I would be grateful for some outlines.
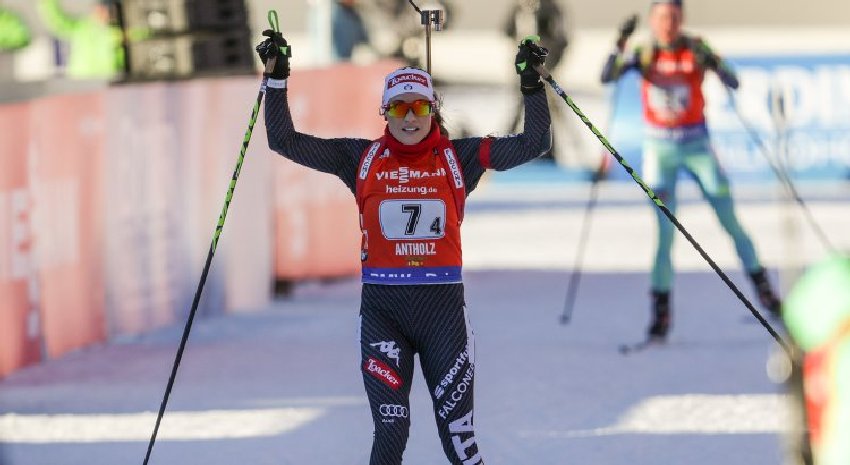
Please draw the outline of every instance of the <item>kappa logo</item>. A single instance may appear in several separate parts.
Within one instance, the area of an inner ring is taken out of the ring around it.
[[[396,341],[380,341],[382,342],[373,343],[369,345],[373,347],[378,347],[381,352],[387,355],[388,358],[395,360],[397,367],[399,366],[400,358],[400,348],[396,347]]]

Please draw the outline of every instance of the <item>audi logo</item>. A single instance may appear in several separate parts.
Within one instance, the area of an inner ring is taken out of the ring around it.
[[[407,407],[401,405],[381,404],[379,410],[380,414],[384,417],[408,418],[408,411]]]

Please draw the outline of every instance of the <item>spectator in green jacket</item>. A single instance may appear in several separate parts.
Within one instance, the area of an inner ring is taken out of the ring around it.
[[[19,49],[25,47],[30,43],[31,39],[30,31],[19,16],[4,8],[0,7],[0,51],[7,51]]]
[[[120,28],[110,25],[108,5],[97,4],[88,15],[78,18],[71,17],[62,8],[58,0],[39,0],[38,7],[42,18],[49,30],[60,39],[68,41],[70,49],[65,73],[67,77],[77,79],[109,79],[115,77],[118,72],[122,70],[124,57],[122,45],[122,34]]]

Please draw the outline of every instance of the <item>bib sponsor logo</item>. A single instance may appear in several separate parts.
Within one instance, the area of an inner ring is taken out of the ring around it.
[[[412,179],[422,179],[439,176],[440,177],[444,177],[446,173],[445,169],[440,168],[433,172],[414,170],[412,170],[407,167],[399,167],[398,170],[378,172],[376,175],[378,180],[396,180],[402,184],[408,183]]]
[[[453,180],[456,188],[463,188],[463,179],[457,162],[453,152],[451,149],[445,149],[444,154],[448,165],[452,175]]]
[[[369,272],[368,276],[375,278],[398,279],[408,279],[413,278],[413,273],[396,273],[374,272]],[[430,276],[436,277],[436,275],[432,275]]]
[[[359,175],[360,180],[365,180],[367,176],[372,163],[377,151],[380,147],[380,143],[374,142],[369,151],[364,159]]]
[[[386,185],[386,193],[391,194],[416,194],[423,195],[434,194],[438,192],[437,188],[432,187],[418,186],[419,187],[399,186],[394,186]]]
[[[408,242],[404,243],[395,243],[395,250],[396,256],[433,256],[437,255],[436,247],[436,243],[430,242]]]
[[[694,65],[692,61],[688,60],[681,61],[671,60],[660,60],[655,63],[655,71],[661,74],[692,73],[694,70]]]
[[[369,358],[365,362],[363,367],[366,372],[379,380],[389,387],[394,390],[398,390],[403,384],[401,379],[394,370],[382,362],[373,358]]]

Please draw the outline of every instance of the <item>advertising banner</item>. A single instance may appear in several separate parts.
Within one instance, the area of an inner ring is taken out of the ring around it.
[[[102,93],[58,96],[31,103],[30,126],[31,136],[29,158],[32,233],[34,239],[39,296],[46,355],[51,358],[105,339],[104,286],[102,243],[103,239],[101,178],[104,153],[104,132],[107,128],[104,119]]]
[[[107,295],[110,335],[133,334],[172,323],[188,312],[193,290],[190,278],[189,249],[187,242],[188,226],[185,217],[188,189],[192,187],[191,178],[201,173],[187,173],[187,156],[181,151],[180,122],[181,101],[179,89],[170,84],[153,83],[149,84],[111,88],[106,92],[105,113],[111,127],[104,137],[108,156],[105,162],[104,197],[104,213]],[[194,274],[200,275],[200,267]]]
[[[264,120],[256,121],[231,202],[216,254],[214,267],[225,276],[224,285],[225,310],[229,312],[264,308],[270,303],[272,286],[273,236],[273,164],[276,160],[268,149]],[[228,186],[233,175],[261,83],[260,77],[215,79],[204,82],[207,86],[205,122],[202,136],[208,144],[203,151],[203,167],[207,182],[203,192],[207,202],[204,208],[206,218],[201,227],[203,231],[200,236],[207,244],[203,249],[205,258],[218,216],[222,210]]]

